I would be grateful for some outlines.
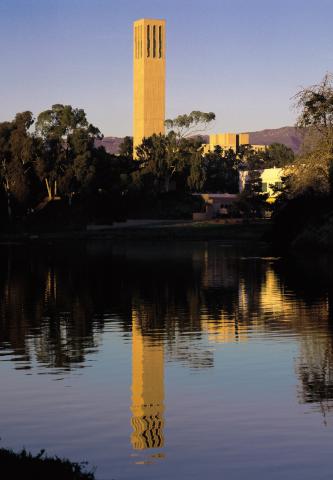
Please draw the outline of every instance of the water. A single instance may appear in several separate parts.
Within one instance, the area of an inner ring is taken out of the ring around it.
[[[0,446],[18,449],[24,447],[36,453],[43,448],[50,454],[68,457],[74,461],[87,460],[96,470],[96,479],[185,479],[224,478],[230,480],[264,479],[331,479],[333,427],[333,314],[332,266],[329,259],[277,259],[257,247],[234,247],[217,243],[176,243],[113,245],[95,242],[70,246],[1,247],[0,252],[0,386]]]

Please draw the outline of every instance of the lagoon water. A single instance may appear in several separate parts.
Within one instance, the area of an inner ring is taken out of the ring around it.
[[[333,309],[332,266],[327,258],[293,259],[276,258],[260,247],[223,245],[219,243],[150,243],[115,245],[98,241],[90,243],[52,246],[2,246],[0,250],[0,382],[0,447],[25,448],[35,453],[44,448],[48,454],[68,457],[75,462],[85,460],[96,467],[96,479],[218,479],[323,480],[332,478],[333,408]]]

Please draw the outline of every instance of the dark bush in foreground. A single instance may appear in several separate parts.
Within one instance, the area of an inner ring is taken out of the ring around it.
[[[332,206],[330,200],[327,196],[321,195],[308,194],[289,200],[280,206],[278,205],[272,218],[273,222],[270,234],[268,238],[273,244],[279,248],[288,248],[293,247],[302,248],[315,247],[328,249],[332,249],[332,225],[329,220],[332,215]]]
[[[4,480],[18,479],[23,480],[94,480],[94,474],[90,472],[84,472],[84,464],[73,463],[66,459],[61,459],[57,457],[49,457],[45,455],[43,450],[35,456],[24,450],[18,453],[2,448],[0,451],[0,464],[1,478]]]

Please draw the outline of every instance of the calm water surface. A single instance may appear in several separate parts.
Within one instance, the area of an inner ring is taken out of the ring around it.
[[[0,446],[18,449],[24,446],[35,453],[44,447],[47,452],[79,461],[86,460],[96,468],[96,479],[187,479],[220,478],[231,480],[268,479],[319,480],[332,479],[333,416],[333,309],[332,266],[329,259],[278,259],[256,249],[227,246],[216,243],[169,243],[114,246],[96,242],[91,244],[51,247],[0,247],[0,296]]]

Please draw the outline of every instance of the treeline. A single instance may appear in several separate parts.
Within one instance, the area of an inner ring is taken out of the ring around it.
[[[260,190],[260,172],[264,167],[284,165],[293,161],[293,152],[283,145],[275,144],[259,154],[249,146],[243,146],[236,152],[215,147],[215,151],[204,154],[200,134],[215,119],[215,114],[195,111],[166,121],[167,133],[146,138],[138,148],[134,160],[132,139],[126,136],[118,155],[111,155],[102,147],[96,147],[96,140],[103,138],[98,128],[88,122],[85,111],[68,105],[55,104],[51,109],[41,112],[35,120],[31,112],[18,113],[12,121],[0,123],[0,208],[3,228],[11,228],[19,226],[23,228],[64,226],[77,227],[92,222],[109,223],[113,221],[138,216],[190,217],[192,211],[201,207],[190,193],[195,192],[205,192],[238,193],[239,171],[243,168],[252,172],[250,188],[246,198],[247,203],[256,199],[251,208],[257,209]]]
[[[111,156],[105,152],[104,148],[95,148],[95,140],[102,137],[99,130],[87,121],[85,112],[81,109],[75,109],[67,105],[54,105],[51,109],[40,113],[35,121],[31,112],[18,113],[13,121],[0,123],[0,161],[2,218],[9,224],[26,221],[39,217],[47,204],[57,199],[62,207],[57,209],[63,215],[66,206],[73,209],[78,220],[112,214],[113,199],[120,196],[122,187],[121,174],[124,169],[122,165],[123,159]],[[49,216],[44,221],[57,221]]]

